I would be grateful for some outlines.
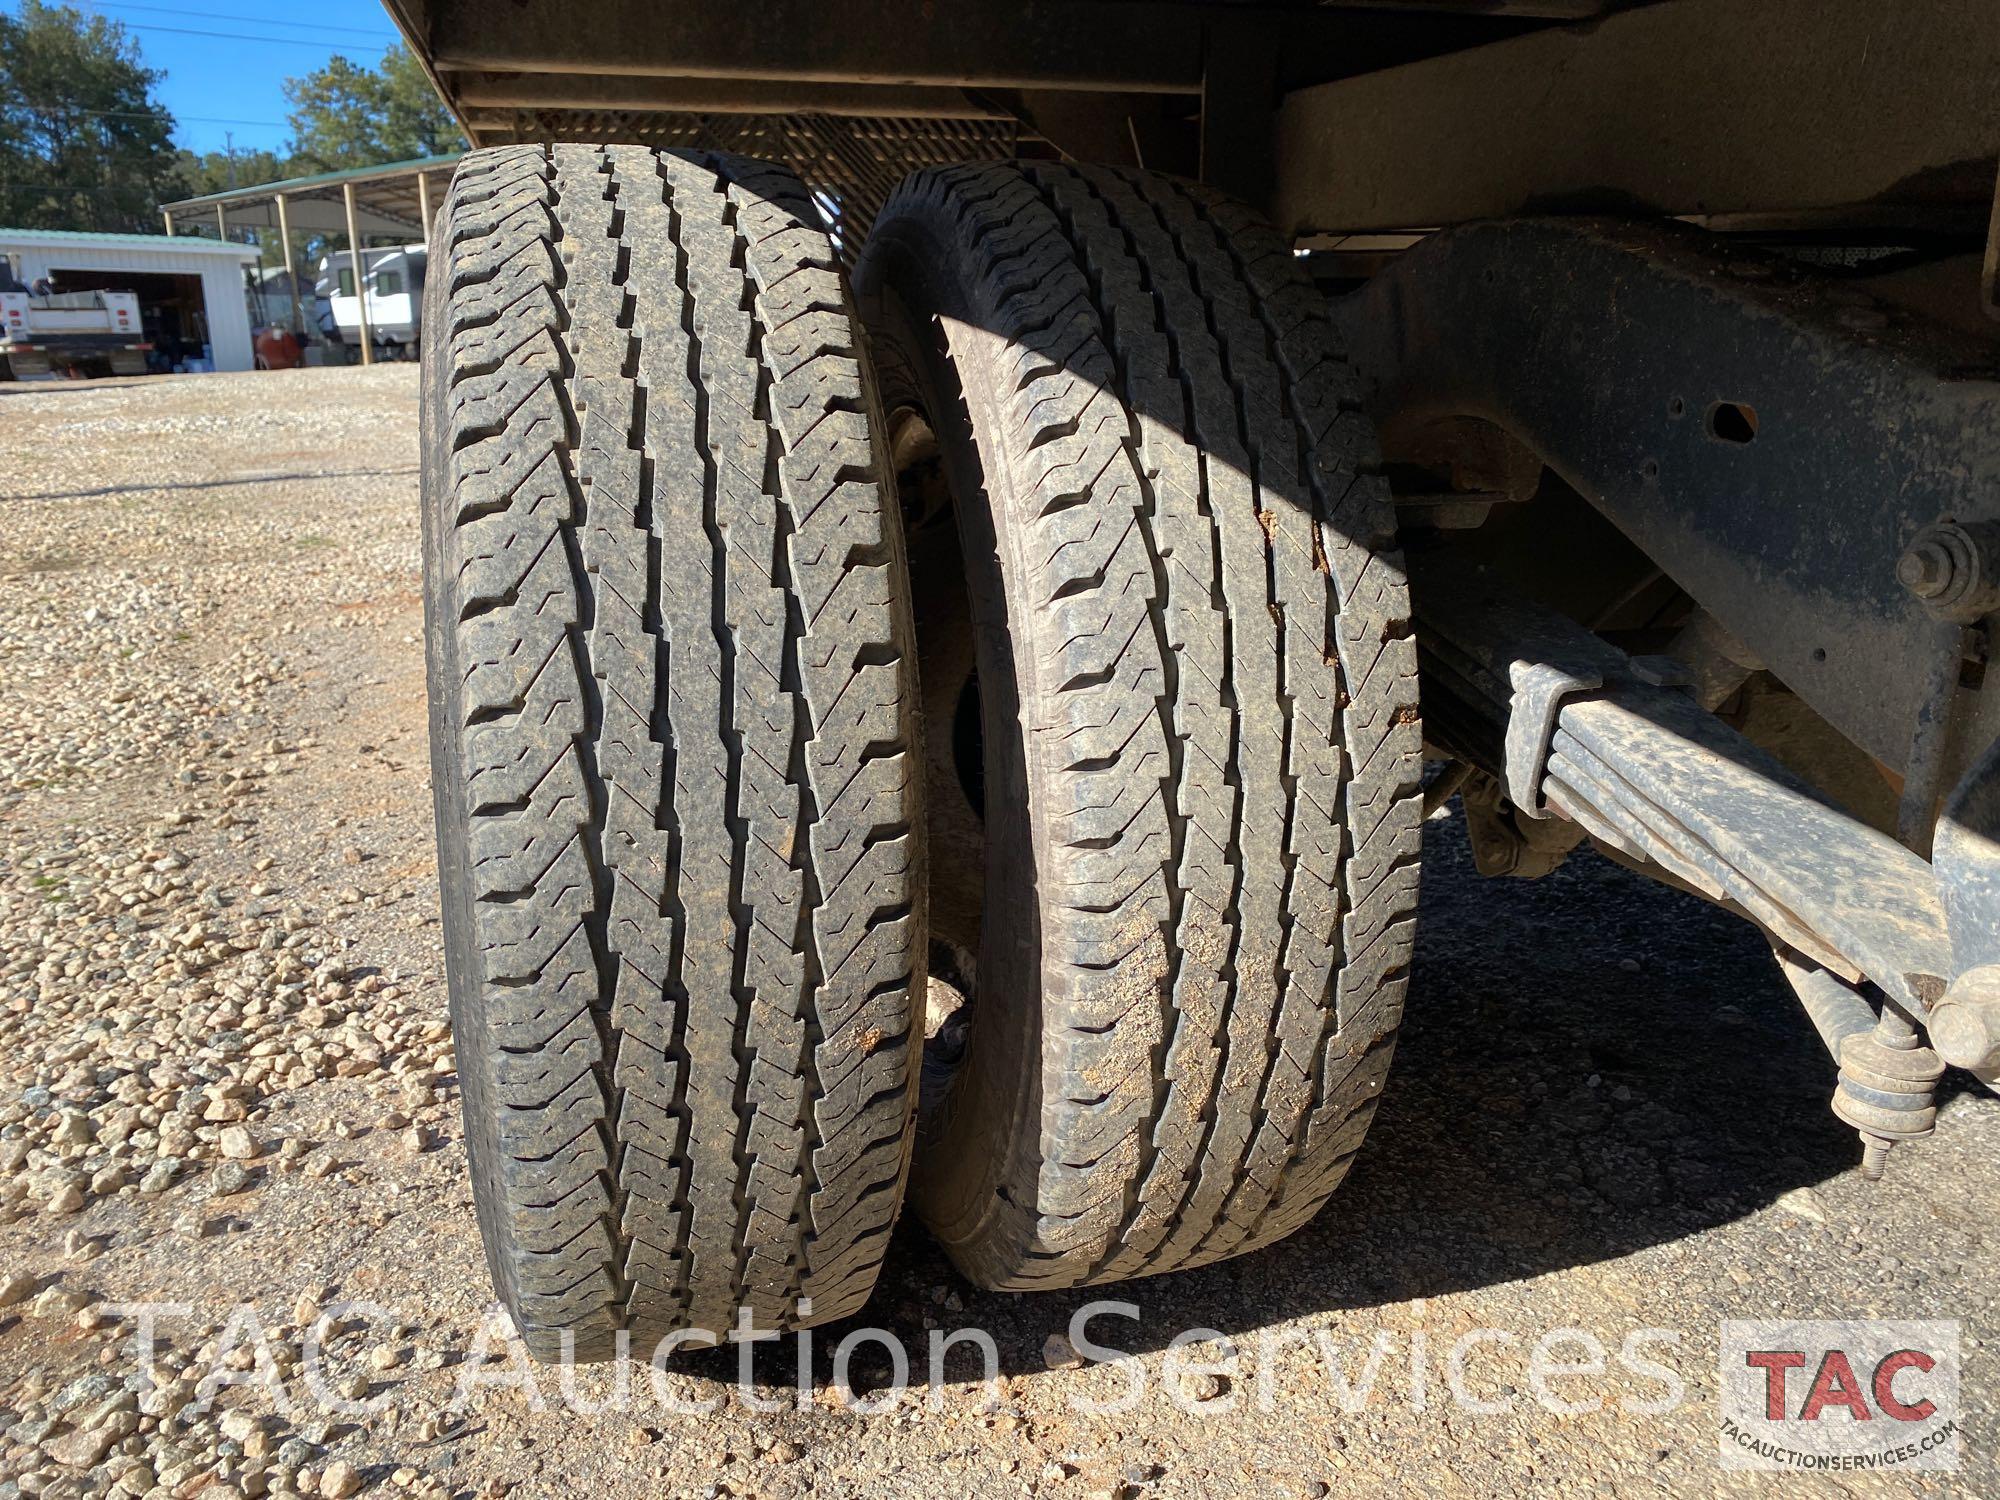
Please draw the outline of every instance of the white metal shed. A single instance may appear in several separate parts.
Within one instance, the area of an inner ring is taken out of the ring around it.
[[[251,370],[255,363],[242,267],[260,257],[257,247],[194,237],[0,228],[0,255],[12,258],[22,281],[31,285],[44,276],[76,289],[82,282],[94,287],[139,290],[143,308],[148,302],[146,287],[192,287],[191,277],[199,281],[200,322],[188,317],[188,337],[205,334],[217,371]],[[133,283],[129,289],[116,281],[121,274]]]

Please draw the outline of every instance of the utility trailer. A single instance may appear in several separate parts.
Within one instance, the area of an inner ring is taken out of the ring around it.
[[[389,8],[474,143],[430,234],[424,417],[431,721],[449,972],[479,1216],[494,1278],[533,1350],[609,1356],[620,1338],[824,1322],[866,1299],[903,1200],[979,1284],[1027,1290],[1116,1281],[1255,1251],[1318,1213],[1360,1147],[1389,1063],[1411,949],[1422,817],[1456,795],[1482,873],[1531,879],[1584,846],[1755,922],[1827,1046],[1830,1104],[1858,1133],[1864,1171],[1929,1130],[1947,1064],[1992,1083],[2000,1062],[2000,694],[1984,682],[2000,585],[2000,18],[1988,0],[1387,0],[1335,5],[1076,0],[780,0],[760,6],[389,0]]]

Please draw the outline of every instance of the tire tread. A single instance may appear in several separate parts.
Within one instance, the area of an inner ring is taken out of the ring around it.
[[[880,461],[879,415],[835,255],[802,188],[782,169],[718,153],[561,145],[482,150],[462,164],[442,211],[426,416],[434,755],[453,989],[477,1200],[496,1281],[532,1351],[609,1358],[626,1335],[729,1326],[743,1306],[765,1327],[821,1322],[856,1310],[869,1293],[901,1194],[914,1100],[913,995],[920,993],[922,905],[912,761],[914,682],[900,539]]]

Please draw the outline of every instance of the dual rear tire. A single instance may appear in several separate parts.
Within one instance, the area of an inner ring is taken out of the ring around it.
[[[944,900],[951,876],[938,861],[939,912],[978,911],[978,927],[951,936],[978,956],[962,1062],[926,1108],[911,1198],[930,1229],[977,1283],[1023,1290],[1110,1281],[1201,1265],[1265,1245],[1310,1219],[1339,1182],[1373,1114],[1400,1009],[1415,899],[1420,752],[1414,658],[1388,498],[1322,307],[1280,240],[1239,207],[1182,182],[1138,172],[1006,164],[918,174],[886,206],[856,272],[897,421],[930,431],[953,503],[979,710],[985,856],[977,899]],[[924,664],[950,662],[949,610],[918,608]],[[932,775],[933,807],[965,795],[966,775]]]
[[[461,167],[440,221],[425,340],[425,544],[434,777],[451,997],[479,1219],[495,1284],[536,1353],[615,1354],[621,1335],[815,1324],[857,1309],[874,1283],[916,1145],[912,1205],[970,1277],[985,1286],[1054,1287],[1195,1266],[1265,1244],[1308,1219],[1340,1180],[1372,1112],[1399,1012],[1415,894],[1419,745],[1406,606],[1383,485],[1324,314],[1281,242],[1237,207],[1159,176],[1013,164],[918,173],[889,201],[856,271],[875,358],[866,357],[833,251],[802,188],[779,169],[720,155],[558,145],[479,152]],[[917,1085],[929,950],[964,953],[964,1054]]]
[[[450,990],[478,1215],[495,1283],[534,1352],[608,1357],[620,1330],[650,1338],[684,1326],[725,1332],[746,1308],[762,1327],[842,1317],[866,1300],[901,1197],[914,1095],[913,997],[922,991],[911,640],[891,488],[877,458],[879,418],[833,253],[793,178],[757,163],[723,156],[561,146],[480,152],[459,169],[437,230],[444,270],[430,279],[425,348],[425,542],[433,764]]]

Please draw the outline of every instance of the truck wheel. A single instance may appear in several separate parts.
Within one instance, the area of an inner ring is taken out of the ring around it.
[[[927,1091],[911,1200],[966,1274],[991,1288],[1050,1288],[1193,1267],[1265,1245],[1310,1219],[1344,1175],[1373,1113],[1399,1016],[1417,892],[1421,748],[1406,592],[1373,439],[1321,303],[1282,241],[1242,209],[1188,184],[1138,172],[1005,163],[925,171],[905,181],[878,219],[856,277],[885,364],[891,432],[919,469],[927,430],[955,513],[978,702],[954,776],[933,772],[930,797],[976,786],[986,855],[976,974],[962,1060],[938,1100]],[[955,684],[932,684],[932,623],[947,613],[919,599],[927,702],[949,702]],[[940,877],[956,858],[933,842]]]
[[[432,760],[450,997],[477,1211],[493,1280],[532,1352],[610,1358],[622,1340],[694,1327],[723,1335],[744,1308],[762,1329],[808,1325],[853,1312],[870,1292],[902,1193],[914,1096],[911,995],[923,993],[912,660],[900,534],[877,453],[880,419],[833,251],[797,179],[771,166],[718,154],[562,145],[480,150],[459,166],[437,229],[424,368],[424,523]]]

